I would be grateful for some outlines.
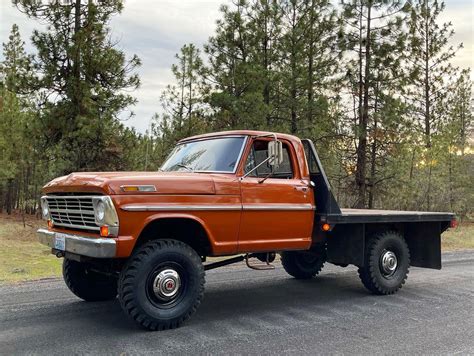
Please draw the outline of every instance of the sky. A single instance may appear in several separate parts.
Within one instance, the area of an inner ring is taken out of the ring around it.
[[[138,100],[137,104],[131,108],[135,115],[124,122],[126,125],[134,127],[140,132],[145,132],[154,113],[160,112],[159,98],[163,89],[174,81],[170,67],[175,61],[175,55],[184,44],[193,43],[201,47],[214,32],[216,21],[219,17],[219,8],[221,4],[230,3],[230,0],[125,0],[124,11],[111,20],[112,37],[119,40],[118,46],[130,58],[134,53],[141,59],[142,65],[138,70],[141,80],[141,86],[133,94]],[[451,44],[456,45],[462,42],[464,46],[453,60],[453,64],[462,68],[474,68],[474,0],[445,0],[446,9],[441,18],[443,22],[451,21],[455,31]],[[33,29],[44,29],[43,25],[36,21],[28,18],[11,5],[11,0],[0,0],[0,42],[7,42],[11,26],[15,23],[19,26],[21,35],[26,44],[26,51],[34,54],[34,49],[29,42]]]

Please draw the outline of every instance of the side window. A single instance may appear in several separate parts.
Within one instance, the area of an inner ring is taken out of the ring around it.
[[[245,163],[245,173],[249,172],[268,158],[268,141],[260,140],[255,140]],[[289,179],[293,178],[294,174],[291,161],[291,158],[288,145],[284,143],[283,146],[283,161],[277,169],[272,173],[271,178]],[[271,168],[268,163],[264,163],[251,172],[249,176],[263,178],[271,174]]]
[[[320,173],[317,162],[316,157],[315,157],[308,141],[303,140],[303,145],[307,162],[308,163],[308,167],[311,174],[316,174]]]

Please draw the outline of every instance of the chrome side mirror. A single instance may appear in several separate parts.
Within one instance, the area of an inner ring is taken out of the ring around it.
[[[268,164],[274,169],[278,168],[279,166],[283,161],[283,145],[281,141],[277,140],[274,140],[269,142],[268,147],[268,158],[269,156]]]

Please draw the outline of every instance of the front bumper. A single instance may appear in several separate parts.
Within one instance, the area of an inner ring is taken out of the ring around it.
[[[96,238],[84,237],[77,235],[53,232],[45,229],[39,229],[37,232],[39,242],[54,249],[55,248],[55,241],[56,237],[64,238],[65,243],[64,246],[64,251],[80,255],[98,258],[110,258],[116,256],[116,240],[109,238]]]

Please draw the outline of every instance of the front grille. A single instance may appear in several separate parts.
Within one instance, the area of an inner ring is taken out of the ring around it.
[[[93,196],[87,195],[89,196],[79,195],[75,196],[71,195],[47,195],[46,199],[48,203],[50,214],[54,225],[76,229],[92,230],[98,231],[101,229],[96,225],[94,216],[93,201],[92,203]]]

